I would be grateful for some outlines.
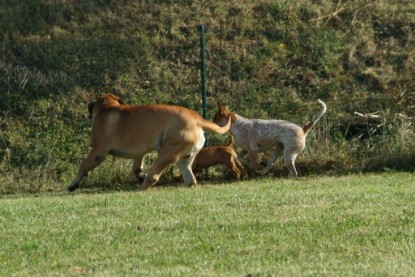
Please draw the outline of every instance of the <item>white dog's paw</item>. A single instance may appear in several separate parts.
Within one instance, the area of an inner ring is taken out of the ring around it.
[[[258,174],[262,175],[262,176],[267,174],[269,171],[268,169],[265,169],[258,171]]]

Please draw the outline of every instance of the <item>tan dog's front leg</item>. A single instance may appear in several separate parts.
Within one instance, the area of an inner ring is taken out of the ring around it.
[[[76,177],[68,188],[68,191],[71,192],[78,188],[80,182],[84,176],[86,176],[89,171],[93,169],[97,166],[104,160],[105,156],[105,154],[101,152],[97,151],[93,149],[88,156],[82,163],[78,171],[78,173]]]

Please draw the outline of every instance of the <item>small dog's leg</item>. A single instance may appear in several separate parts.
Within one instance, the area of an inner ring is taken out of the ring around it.
[[[228,159],[224,161],[225,166],[231,171],[234,176],[236,180],[239,180],[241,175],[241,173],[235,161],[237,159],[233,156],[229,156],[229,158]]]
[[[238,168],[241,173],[241,177],[245,178],[249,176],[248,175],[247,171],[244,166],[240,163],[238,159],[235,156],[235,164]]]

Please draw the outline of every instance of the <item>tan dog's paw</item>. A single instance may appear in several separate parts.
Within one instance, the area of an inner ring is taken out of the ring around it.
[[[134,173],[135,177],[139,180],[137,181],[143,182],[146,177],[146,174],[140,170],[138,169],[136,170],[134,170]]]
[[[142,184],[137,186],[139,192],[140,191],[146,191],[148,188],[148,186]]]

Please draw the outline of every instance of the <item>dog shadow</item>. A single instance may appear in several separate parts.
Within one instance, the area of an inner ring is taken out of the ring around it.
[[[232,173],[219,166],[203,170],[195,174],[199,186],[208,185],[223,185],[237,183],[246,180],[252,180],[261,179],[265,177],[280,178],[288,178],[288,169],[280,164],[276,164],[268,174],[263,175],[253,172],[249,172],[249,177],[238,180],[235,179]],[[125,192],[131,192],[138,191],[143,180],[139,180],[134,176],[127,176],[121,172],[120,172],[104,180],[98,177],[91,179],[86,178],[79,189],[81,193],[91,194],[96,193],[108,193],[124,191]],[[299,161],[297,166],[299,175],[299,177],[305,177],[310,175],[329,174],[338,174],[340,170],[335,162],[330,162],[323,163]],[[150,190],[154,188],[184,188],[183,181],[179,175],[174,170],[169,170],[161,176],[159,180]]]
[[[89,194],[119,192],[121,191],[128,192],[140,191],[138,187],[142,184],[142,179],[140,180],[134,176],[122,176],[122,174],[117,174],[112,177],[101,180],[97,178],[91,180],[85,179],[78,190],[82,193]],[[198,182],[197,186],[210,185],[223,185],[238,182],[230,172],[219,172],[212,170],[204,170],[195,174],[195,176]],[[151,188],[149,190],[156,188],[185,188],[181,177],[169,172],[162,175],[157,183]]]

